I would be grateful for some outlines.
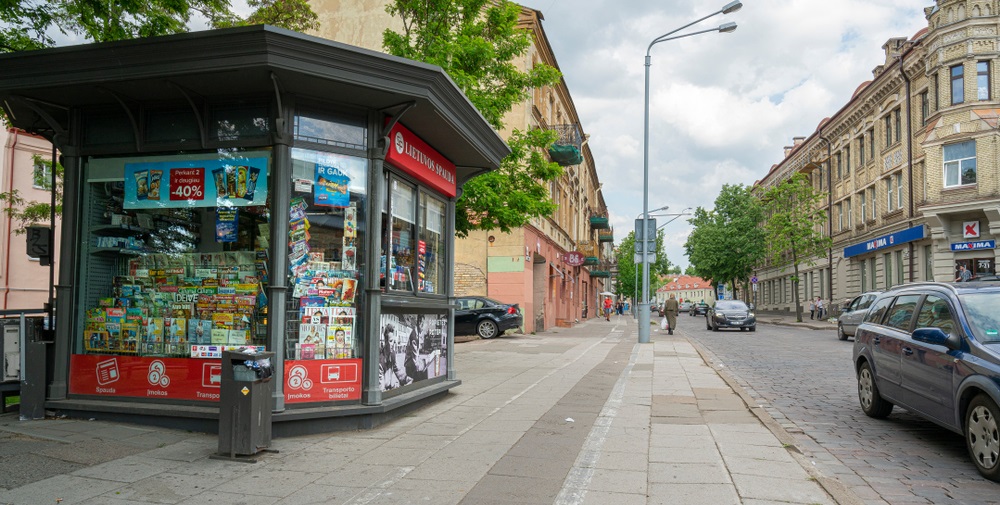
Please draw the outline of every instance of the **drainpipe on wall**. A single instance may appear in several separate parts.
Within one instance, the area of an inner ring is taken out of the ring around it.
[[[829,139],[823,136],[822,128],[819,128],[818,138],[826,142],[827,146],[827,180],[828,202],[828,232],[831,239],[830,247],[828,249],[828,263],[827,282],[829,289],[829,295],[830,305],[832,305],[834,300],[833,275],[832,237],[833,233],[832,222],[832,145]]]
[[[912,228],[914,215],[913,186],[913,164],[912,141],[911,92],[911,81],[903,67],[903,60],[912,50],[912,46],[899,56],[899,69],[905,85],[907,158],[908,194],[908,228]],[[909,282],[915,282],[915,253],[913,240],[908,243],[909,263]]]
[[[7,216],[7,235],[6,240],[7,244],[5,250],[4,287],[3,310],[8,309],[8,301],[10,290],[10,281],[9,277],[10,271],[11,242],[12,230],[12,218],[11,214],[13,206],[12,201],[8,199]],[[13,128],[7,131],[13,131],[13,140],[10,150],[10,168],[8,181],[9,183],[9,190],[13,192],[13,181],[15,166],[16,145],[19,139],[19,130]]]

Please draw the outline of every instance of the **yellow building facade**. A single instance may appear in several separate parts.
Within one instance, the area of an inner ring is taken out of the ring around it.
[[[823,207],[829,214],[822,232],[831,237],[833,246],[825,255],[806,259],[800,263],[799,297],[803,304],[818,296],[831,303],[834,310],[862,292],[885,289],[901,283],[928,280],[953,281],[959,264],[964,264],[978,276],[995,274],[997,236],[1000,232],[1000,162],[997,158],[1000,106],[997,73],[999,20],[996,1],[940,0],[924,11],[929,26],[910,37],[891,38],[883,47],[886,61],[873,70],[873,79],[860,84],[849,103],[821,122],[809,137],[796,137],[784,156],[755,186],[763,191],[799,172],[807,173],[815,188],[827,194]],[[758,267],[759,291],[756,295],[760,309],[794,310],[791,266],[779,268],[766,262]]]

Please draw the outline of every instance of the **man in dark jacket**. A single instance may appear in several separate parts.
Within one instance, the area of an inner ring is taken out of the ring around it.
[[[665,317],[667,318],[668,330],[668,334],[672,335],[675,327],[676,327],[677,317],[679,310],[679,306],[674,294],[670,294],[668,299],[665,301],[664,306]]]

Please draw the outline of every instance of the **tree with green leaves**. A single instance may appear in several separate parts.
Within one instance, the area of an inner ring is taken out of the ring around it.
[[[635,236],[634,231],[630,231],[628,235],[622,239],[615,251],[615,255],[617,267],[617,280],[613,290],[617,296],[632,299],[637,303],[642,297],[641,289],[642,279],[642,265],[634,263],[635,249]],[[654,262],[649,265],[650,277],[650,298],[652,298],[657,290],[667,282],[662,276],[674,276],[675,268],[679,274],[679,269],[672,265],[664,251],[665,233],[661,230],[657,232]]]
[[[0,18],[5,22],[0,27],[0,53],[41,49],[54,46],[56,42],[51,35],[55,29],[65,35],[74,35],[93,42],[103,42],[165,35],[186,32],[194,15],[205,17],[214,28],[267,24],[297,31],[304,31],[318,28],[318,16],[310,8],[307,0],[247,0],[247,5],[254,11],[243,19],[232,12],[229,0],[24,0],[16,1],[0,0]],[[24,233],[26,226],[50,220],[51,203],[27,200],[16,189],[6,193],[0,193],[0,200],[5,212],[20,225],[15,233]],[[61,215],[62,189],[62,167],[56,162],[56,214]],[[47,166],[52,171],[52,161],[36,156],[33,163],[35,167]],[[0,127],[6,127],[7,123],[4,116],[0,116]],[[51,181],[45,181],[38,186],[51,187]]]
[[[383,46],[388,53],[441,66],[489,123],[498,131],[504,130],[503,118],[517,104],[529,100],[531,89],[558,84],[562,73],[547,64],[536,64],[525,72],[517,67],[517,60],[527,54],[533,41],[531,33],[517,26],[521,7],[506,0],[394,0],[385,9],[403,22],[400,33],[387,28],[383,34]],[[456,234],[465,237],[469,231],[498,229],[505,233],[528,224],[531,218],[549,216],[557,208],[547,191],[547,183],[562,175],[562,168],[542,153],[558,139],[554,132],[542,130],[521,131],[516,128],[506,141],[513,151],[502,163],[500,169],[467,181],[457,205]]]
[[[763,195],[762,200],[765,212],[764,230],[769,248],[769,258],[773,266],[783,268],[791,265],[793,269],[792,282],[793,301],[796,308],[796,320],[802,322],[802,309],[799,296],[799,263],[805,260],[807,265],[812,265],[815,257],[826,254],[827,250],[831,245],[831,240],[823,231],[827,221],[826,211],[822,207],[825,193],[816,190],[804,173],[796,173],[792,177],[769,189]]]
[[[318,17],[311,9],[307,0],[247,0],[247,5],[253,10],[249,16],[242,18],[232,12],[230,0],[0,0],[0,18],[5,22],[0,28],[0,53],[44,48],[55,46],[54,32],[58,31],[64,35],[78,36],[87,41],[102,42],[148,37],[187,32],[194,16],[203,18],[214,28],[260,24],[268,24],[298,31],[318,28]]]
[[[735,185],[725,184],[714,202],[714,209],[708,211],[699,207],[690,221],[694,229],[684,245],[693,269],[699,277],[710,279],[716,284],[747,285],[754,271],[766,254],[765,238],[761,225],[763,218],[763,210],[760,200],[752,194],[751,188],[741,184]]]

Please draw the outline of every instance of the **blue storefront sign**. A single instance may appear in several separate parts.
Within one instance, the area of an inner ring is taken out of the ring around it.
[[[965,251],[989,249],[996,249],[996,244],[995,240],[984,240],[982,241],[955,243],[950,244],[952,251]]]
[[[861,243],[844,248],[844,257],[848,258],[905,243],[922,239],[925,237],[925,229],[923,225],[919,225],[905,230],[883,236]]]

